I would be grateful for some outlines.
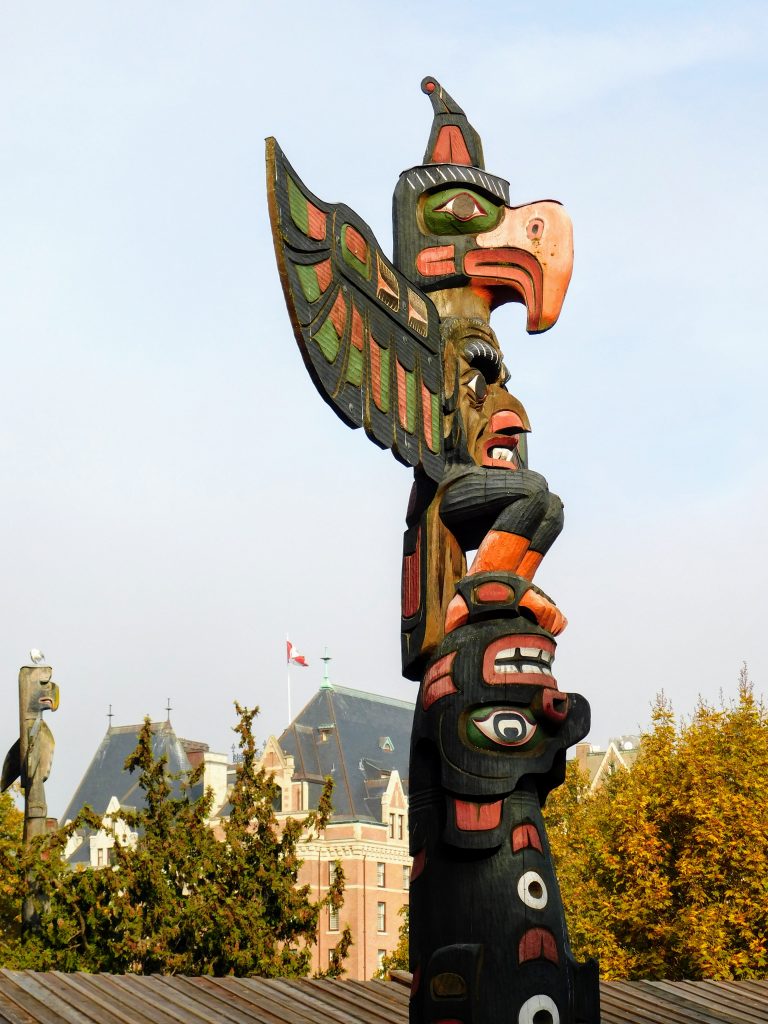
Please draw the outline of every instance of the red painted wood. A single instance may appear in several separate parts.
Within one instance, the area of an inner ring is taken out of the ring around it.
[[[412,863],[410,878],[411,882],[418,878],[424,869],[426,862],[426,847],[422,847],[414,856]]]
[[[315,240],[323,240],[326,235],[326,214],[307,201],[308,221],[308,232],[309,237]]]
[[[330,318],[339,338],[343,337],[345,324],[346,320],[347,304],[341,291],[340,290],[330,312]]]
[[[409,618],[418,611],[420,604],[420,593],[421,561],[420,557],[421,547],[420,541],[421,533],[420,528],[417,534],[415,551],[403,558],[402,573],[402,617]]]
[[[464,599],[460,594],[456,594],[452,599],[446,612],[445,623],[445,631],[447,634],[467,622],[469,618],[469,609]]]
[[[347,225],[344,239],[349,250],[360,262],[366,263],[368,256],[368,244],[362,235],[355,229],[351,225]]]
[[[439,132],[432,155],[432,162],[439,163],[450,163],[471,166],[473,162],[462,133],[459,127],[454,125],[444,125]]]
[[[424,686],[422,694],[422,704],[425,710],[428,710],[430,706],[440,699],[453,693],[458,692],[450,676],[446,675],[437,679],[428,686]]]
[[[526,823],[513,829],[511,840],[513,852],[518,852],[529,847],[535,849],[539,852],[544,852],[538,832],[534,824]]]
[[[535,959],[545,959],[555,964],[559,964],[559,959],[556,941],[549,929],[538,927],[528,929],[521,938],[518,951],[518,960],[520,964]]]
[[[488,582],[481,584],[475,588],[474,595],[476,600],[483,603],[489,603],[506,602],[512,600],[514,596],[514,590],[508,585],[496,582]]]
[[[332,271],[330,258],[315,265],[315,271],[319,286],[322,292],[326,291],[330,284],[332,279]]]
[[[446,245],[426,248],[420,251],[416,259],[416,267],[419,273],[425,276],[439,276],[455,272],[455,247],[451,245]]]
[[[500,824],[503,800],[499,800],[487,803],[483,803],[472,801],[465,801],[454,797],[454,809],[457,828],[462,831],[486,831],[496,828]]]

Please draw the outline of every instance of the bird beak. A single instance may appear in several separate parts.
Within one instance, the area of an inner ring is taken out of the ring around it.
[[[464,259],[464,272],[479,288],[505,286],[512,291],[514,300],[525,303],[528,312],[527,333],[540,333],[552,327],[558,318],[571,277],[573,262],[573,237],[570,217],[558,202],[542,201],[517,208],[506,207],[501,222],[493,230],[476,236],[477,247],[467,252]]]

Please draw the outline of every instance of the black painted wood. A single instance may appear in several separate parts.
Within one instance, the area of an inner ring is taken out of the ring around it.
[[[523,404],[508,392],[503,354],[489,323],[490,310],[506,300],[526,302],[530,334],[547,329],[556,319],[570,276],[570,222],[557,203],[510,206],[508,182],[484,170],[480,137],[456,103],[433,78],[422,82],[435,114],[423,163],[400,174],[393,200],[395,259],[389,263],[367,224],[345,205],[323,203],[304,186],[273,139],[267,142],[268,189],[275,247],[285,295],[302,357],[319,391],[341,418],[415,470],[403,541],[402,640],[403,674],[421,683],[413,727],[410,772],[410,841],[414,864],[411,896],[412,1024],[600,1024],[597,964],[578,965],[572,956],[541,810],[548,793],[564,779],[566,749],[588,733],[590,707],[582,696],[560,691],[553,670],[557,637],[566,619],[532,577],[563,526],[563,504],[528,463],[525,435],[531,427]]]

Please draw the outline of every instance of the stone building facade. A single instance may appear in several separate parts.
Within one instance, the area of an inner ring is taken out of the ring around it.
[[[309,885],[316,899],[326,893],[338,860],[346,877],[344,903],[337,915],[327,908],[322,911],[313,968],[324,968],[345,924],[349,925],[354,940],[346,965],[348,978],[370,979],[386,954],[396,948],[401,918],[398,911],[407,903],[411,862],[408,852],[407,774],[413,706],[408,703],[338,686],[326,682],[279,738],[271,737],[265,747],[261,761],[281,790],[279,817],[296,816],[315,806],[326,775],[334,779],[333,818],[317,840],[303,845],[300,883]]]

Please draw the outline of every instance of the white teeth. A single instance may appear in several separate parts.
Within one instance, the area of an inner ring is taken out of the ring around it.
[[[552,652],[546,651],[542,651],[542,655],[545,661],[549,663],[553,660],[553,656]]]
[[[513,454],[511,448],[494,447],[491,452],[492,459],[497,460],[501,460],[509,462],[512,462],[513,458]]]
[[[552,676],[551,668],[547,665],[527,663],[516,660],[522,657],[536,657],[542,655],[550,661],[554,656],[548,652],[544,652],[537,648],[517,648],[501,652],[494,661],[494,669],[495,673],[536,674],[544,674]]]

